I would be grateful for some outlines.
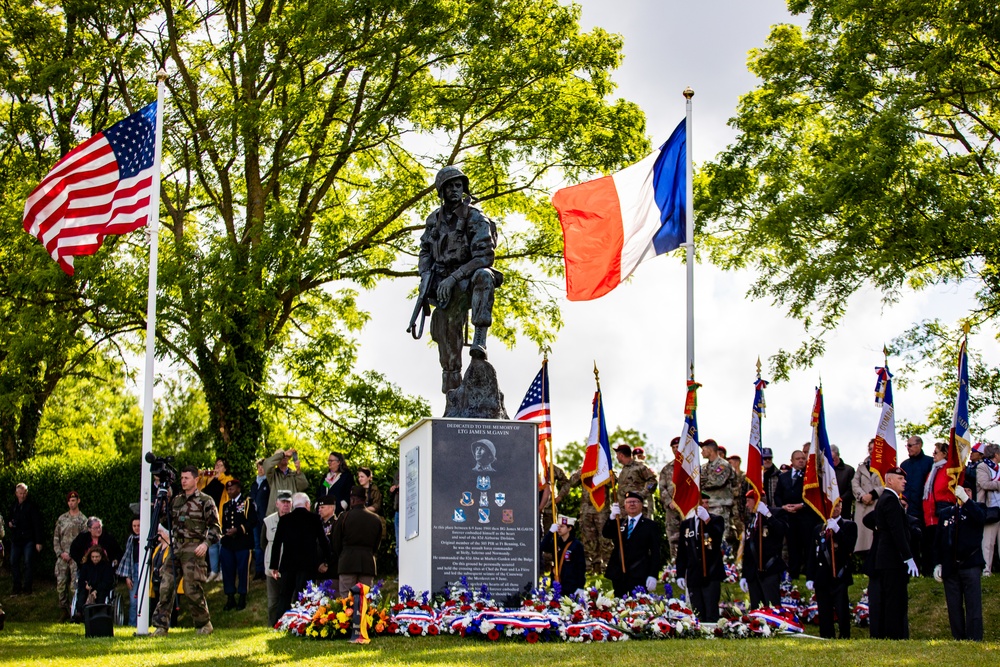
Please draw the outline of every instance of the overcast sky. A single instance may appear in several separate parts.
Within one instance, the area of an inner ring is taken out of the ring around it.
[[[645,432],[661,462],[669,458],[667,442],[681,431],[685,381],[685,269],[676,256],[659,256],[640,265],[630,281],[603,298],[587,302],[561,302],[565,325],[549,356],[554,445],[586,439],[589,430],[595,361],[599,367],[609,429],[620,426]],[[620,96],[638,103],[646,113],[649,136],[654,145],[663,141],[684,115],[683,88],[694,88],[693,156],[696,163],[709,160],[736,137],[725,122],[734,115],[739,95],[753,89],[756,80],[745,70],[748,50],[762,46],[771,24],[793,21],[782,0],[704,0],[695,3],[672,0],[587,0],[581,3],[584,29],[600,26],[624,37],[624,63],[615,76]],[[969,309],[973,286],[951,286],[917,294],[906,294],[894,307],[883,307],[878,294],[868,291],[852,296],[846,320],[829,342],[827,354],[809,371],[795,373],[789,382],[772,384],[766,392],[767,414],[762,427],[763,444],[774,449],[776,460],[786,461],[791,451],[811,438],[810,415],[815,388],[822,377],[830,438],[852,466],[863,459],[880,412],[874,405],[875,367],[882,364],[882,346],[918,320],[939,317],[951,324]],[[756,359],[766,360],[780,348],[794,348],[803,338],[802,326],[768,304],[745,297],[750,276],[698,264],[695,273],[696,378],[700,383],[698,419],[702,439],[711,437],[746,458]],[[362,296],[361,302],[374,316],[363,334],[359,368],[376,368],[408,392],[430,399],[435,416],[444,413],[437,353],[423,341],[414,343],[404,332],[412,304],[406,301],[412,280],[390,283]],[[511,351],[494,342],[488,349],[512,416],[541,363],[536,347],[526,341]],[[933,396],[916,388],[895,391],[897,419],[921,420]],[[983,336],[970,343],[985,345],[995,357],[995,341]]]

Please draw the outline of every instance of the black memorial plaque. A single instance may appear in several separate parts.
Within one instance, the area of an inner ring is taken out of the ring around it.
[[[537,491],[537,429],[534,423],[503,421],[439,420],[434,422],[432,436],[433,459],[432,482],[432,584],[436,592],[465,576],[472,587],[487,584],[494,598],[501,600],[524,589],[535,582],[538,536]]]

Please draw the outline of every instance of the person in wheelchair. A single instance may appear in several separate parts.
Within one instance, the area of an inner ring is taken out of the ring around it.
[[[83,615],[83,607],[92,604],[103,604],[107,602],[116,582],[116,577],[114,569],[103,548],[95,544],[87,550],[78,574],[77,607],[75,618],[78,622],[82,621]]]

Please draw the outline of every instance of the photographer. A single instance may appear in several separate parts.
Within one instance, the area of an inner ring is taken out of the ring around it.
[[[212,498],[220,512],[229,500],[227,485],[234,478],[229,474],[228,463],[220,457],[215,460],[214,469],[201,471],[198,484],[198,488]],[[220,545],[216,544],[209,548],[208,556],[209,572],[208,582],[218,581],[222,579],[220,554]]]
[[[270,495],[265,516],[272,514],[275,510],[278,491],[288,491],[292,493],[303,492],[308,488],[308,481],[301,469],[301,464],[296,450],[292,449],[286,450],[279,449],[270,457],[264,461],[263,467],[270,490]],[[294,465],[294,471],[289,468],[290,460]]]

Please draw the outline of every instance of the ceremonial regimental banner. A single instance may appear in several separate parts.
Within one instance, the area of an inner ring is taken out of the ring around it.
[[[537,505],[538,425],[532,422],[468,419],[435,419],[421,421],[400,438],[400,459],[419,458],[419,473],[401,478],[403,498],[418,501],[418,509],[403,508],[404,513],[418,514],[414,522],[420,527],[414,531],[407,525],[408,534],[400,546],[400,585],[408,585],[417,590],[437,591],[465,577],[472,588],[485,584],[499,601],[532,585],[536,579],[539,538]],[[411,487],[415,477],[419,486],[416,494]]]

